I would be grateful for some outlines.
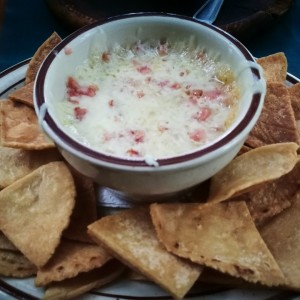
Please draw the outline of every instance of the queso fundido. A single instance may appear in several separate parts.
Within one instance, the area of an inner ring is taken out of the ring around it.
[[[229,66],[219,61],[217,57],[212,57],[204,50],[194,46],[190,41],[173,44],[167,40],[152,42],[137,42],[126,48],[116,45],[108,51],[94,52],[90,54],[89,58],[76,68],[75,72],[66,78],[66,90],[65,97],[58,107],[58,114],[65,129],[76,139],[82,143],[100,152],[117,157],[153,160],[175,156],[194,151],[218,139],[235,120],[240,92],[234,75]],[[65,55],[72,54],[72,49],[65,48]]]

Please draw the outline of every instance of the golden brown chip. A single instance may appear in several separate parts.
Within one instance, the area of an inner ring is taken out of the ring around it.
[[[35,80],[36,75],[40,66],[46,57],[51,51],[54,47],[60,43],[61,39],[59,35],[55,32],[53,32],[51,36],[46,40],[43,43],[37,50],[31,59],[29,63],[25,78],[25,83],[27,84]]]
[[[289,142],[294,142],[299,144],[300,140],[299,133],[296,124],[295,116],[292,107],[290,94],[289,93],[287,87],[282,84],[276,83],[269,83],[267,86],[267,91],[263,108],[260,116],[256,124],[251,131],[246,141],[247,145],[253,148],[263,146],[267,144]]]
[[[260,58],[257,59],[257,61],[261,66],[263,69],[265,78],[267,82],[277,82],[284,83],[286,79],[287,69],[287,60],[285,54],[282,52],[277,52],[279,53],[272,54],[268,56]]]
[[[299,236],[300,228],[300,192],[299,190],[292,200],[292,206],[288,208],[280,214],[274,218],[260,230],[260,232],[265,242],[279,265],[286,279],[286,286],[295,289],[300,290],[300,234]]]
[[[251,150],[235,158],[224,168],[211,178],[209,201],[219,202],[227,199],[255,189],[261,184],[278,178],[291,171],[297,162],[297,153],[298,145],[294,143],[280,143],[278,144],[268,145]]]
[[[37,270],[34,264],[33,264],[22,254],[20,252],[4,250],[0,250],[0,275],[10,277],[19,278],[23,278],[32,276],[32,275],[36,274]]]
[[[276,262],[262,239],[253,222],[245,202],[235,201],[230,202],[200,204],[196,203],[184,204],[152,204],[150,208],[152,219],[159,239],[169,251],[181,257],[189,259],[194,262],[246,280],[254,283],[259,282],[269,286],[276,286],[284,282],[283,276]]]
[[[30,150],[39,150],[54,147],[54,143],[48,139],[46,135],[40,129],[36,115],[33,109],[23,104],[8,100],[6,101],[0,101],[0,112],[2,120],[1,133],[1,137],[2,145],[8,147],[25,149]]]
[[[290,95],[292,107],[294,112],[295,118],[296,120],[300,120],[300,83],[298,83],[293,85],[289,87],[288,86],[288,91]]]
[[[300,177],[300,163],[298,162],[292,171],[281,177],[269,183],[263,185],[257,189],[251,192],[245,194],[239,197],[246,201],[248,207],[251,215],[256,225],[260,226],[272,217],[273,217],[291,205],[290,201],[294,196],[297,191],[299,183]]]
[[[53,161],[62,160],[61,156],[56,148],[52,149],[48,149],[36,151],[17,149],[6,147],[0,147],[0,189],[4,188],[33,171],[42,165]]]
[[[78,242],[62,239],[61,243],[56,250],[53,256],[47,264],[38,270],[37,275],[35,282],[36,286],[43,286],[47,285],[52,282],[61,281],[65,279],[76,277],[79,273],[91,271],[93,269],[98,268],[104,265],[108,261],[112,258],[106,250],[101,246]]]
[[[53,283],[47,288],[43,300],[65,300],[72,299],[89,291],[100,287],[111,282],[120,276],[123,272],[125,268],[121,263],[115,260],[112,260],[100,268],[95,269],[86,273],[79,274],[77,277],[65,280],[61,282]]]
[[[149,212],[149,206],[125,210],[116,214],[104,217],[92,224],[88,226],[88,232],[96,241],[104,244],[115,256],[128,265],[159,285],[170,293],[176,298],[182,298],[189,290],[200,275],[202,268],[187,261],[175,256],[167,251],[159,242],[152,224]]]
[[[18,251],[18,250],[8,238],[0,231],[0,250],[7,250],[14,251]]]
[[[0,229],[27,258],[38,267],[45,265],[53,254],[60,241],[63,230],[68,226],[71,214],[75,204],[75,189],[74,182],[69,170],[63,162],[53,162],[42,166],[4,189],[0,193]]]
[[[75,182],[76,190],[76,198],[75,207],[71,217],[71,222],[67,229],[64,231],[63,236],[69,239],[77,241],[86,242],[93,242],[87,233],[87,226],[92,223],[96,221],[97,217],[97,211],[96,194],[92,180],[79,173],[75,170],[73,168],[69,167],[72,173]]]
[[[11,93],[8,97],[9,100],[20,102],[29,106],[33,107],[33,91],[34,81],[30,83],[29,83],[22,87],[18,89]]]

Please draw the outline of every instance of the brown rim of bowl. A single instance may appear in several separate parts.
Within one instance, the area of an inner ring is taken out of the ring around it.
[[[165,13],[133,13],[129,14],[111,17],[104,21],[98,21],[92,24],[83,27],[74,32],[64,39],[61,43],[57,45],[47,57],[43,63],[38,73],[34,92],[35,94],[35,107],[38,112],[41,106],[45,103],[44,92],[44,84],[46,72],[59,51],[60,52],[71,41],[83,33],[97,26],[118,20],[136,17],[154,16],[163,17],[170,17],[182,19],[192,22],[198,23],[215,31],[225,37],[237,47],[242,53],[246,60],[256,62],[245,46],[235,38],[221,29],[210,24],[196,20],[190,17],[180,15]],[[259,107],[260,102],[263,101],[261,93],[255,93],[252,98],[250,106],[243,119],[226,135],[221,139],[207,147],[188,153],[169,158],[156,159],[160,166],[165,166],[183,162],[195,159],[212,152],[225,145],[229,142],[235,139],[235,137],[245,129],[255,115]],[[58,127],[50,115],[47,110],[44,120],[51,129],[59,138],[62,141],[72,149],[94,159],[113,164],[126,166],[139,167],[151,167],[142,159],[121,158],[104,154],[91,149],[78,142],[69,136]],[[261,77],[257,69],[251,68],[254,77],[261,79]]]

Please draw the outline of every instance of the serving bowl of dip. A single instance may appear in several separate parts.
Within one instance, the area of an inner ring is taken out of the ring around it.
[[[127,194],[128,199],[141,201],[162,198],[186,190],[208,179],[230,162],[237,154],[260,115],[266,90],[265,82],[261,70],[248,50],[237,40],[215,26],[187,17],[169,14],[138,13],[115,17],[81,28],[63,40],[46,58],[38,73],[34,89],[34,105],[42,128],[55,143],[65,159],[79,171],[99,184]]]

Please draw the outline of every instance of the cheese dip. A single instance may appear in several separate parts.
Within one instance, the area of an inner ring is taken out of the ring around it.
[[[116,45],[110,50],[91,54],[87,60],[77,67],[76,71],[66,79],[66,92],[65,97],[58,109],[60,117],[64,127],[74,138],[91,148],[105,154],[125,158],[133,158],[142,159],[149,158],[160,159],[179,155],[193,151],[217,139],[230,125],[234,121],[238,104],[239,92],[234,75],[229,66],[219,61],[217,56],[212,58],[205,50],[192,46],[189,41],[173,44],[168,41],[150,41],[135,43],[129,47],[123,47]]]

